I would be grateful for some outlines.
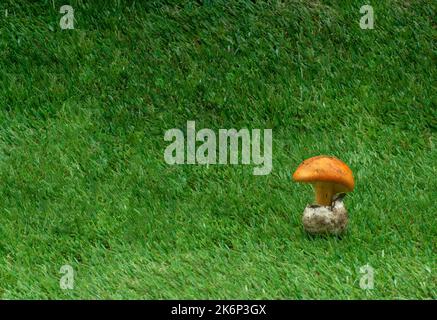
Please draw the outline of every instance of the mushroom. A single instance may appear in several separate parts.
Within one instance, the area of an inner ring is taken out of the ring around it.
[[[348,220],[347,211],[343,204],[343,200],[346,192],[352,191],[354,187],[354,179],[351,169],[342,161],[335,157],[322,155],[310,158],[302,162],[293,174],[293,180],[297,182],[311,183],[315,190],[315,198],[316,204],[309,205],[305,208],[302,221],[306,230],[310,233],[316,234],[327,233],[339,234],[345,230]]]

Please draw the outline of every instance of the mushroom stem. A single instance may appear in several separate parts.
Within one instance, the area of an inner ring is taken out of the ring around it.
[[[317,204],[325,206],[328,206],[332,204],[332,199],[336,192],[335,188],[335,184],[327,182],[315,182],[314,185],[316,201]]]

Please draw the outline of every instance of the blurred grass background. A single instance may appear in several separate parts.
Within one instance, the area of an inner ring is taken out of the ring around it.
[[[339,299],[437,298],[436,245],[437,154],[436,149],[437,110],[436,105],[436,6],[434,1],[191,1],[70,1],[75,17],[75,30],[60,30],[62,1],[3,0],[0,4],[0,293],[1,299],[142,298]],[[195,120],[197,129],[273,128],[273,172],[267,176],[252,176],[253,166],[193,165],[168,166],[164,161],[164,132],[170,128],[185,128],[187,120]],[[292,183],[291,174],[303,159],[320,154],[335,155],[347,163],[355,173],[356,189],[345,200],[350,213],[349,231],[343,237],[310,237],[302,230],[301,217],[305,205],[313,200],[310,186]],[[75,270],[75,290],[60,290],[60,267],[69,263]],[[375,29],[360,30],[360,6],[371,3],[375,13]],[[360,268],[368,263],[375,269],[374,290],[364,290],[359,287]]]

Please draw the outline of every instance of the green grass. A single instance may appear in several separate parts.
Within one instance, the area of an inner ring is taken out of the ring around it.
[[[153,299],[182,298],[300,299],[304,298],[437,299],[436,257],[437,135],[435,12],[433,1],[371,1],[375,11],[375,30],[361,30],[359,26],[361,1],[181,1],[111,1],[71,1],[76,17],[75,30],[60,30],[60,7],[65,1],[44,1],[5,0],[0,3],[0,298],[100,299],[105,298]],[[171,128],[185,128],[187,120],[195,120],[197,128],[273,128],[273,172],[266,176],[252,176],[253,166],[167,165],[164,160],[164,132]],[[290,176],[303,159],[320,154],[336,155],[353,169],[357,188],[345,200],[351,217],[348,231],[343,237],[311,237],[304,232],[300,219],[304,208],[313,198],[310,186],[293,183]],[[60,267],[68,263],[76,270],[74,290],[59,289]],[[368,263],[375,269],[374,290],[360,289],[360,267]]]

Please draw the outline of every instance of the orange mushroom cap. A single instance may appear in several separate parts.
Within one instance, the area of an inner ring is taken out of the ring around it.
[[[355,182],[352,171],[344,162],[335,157],[331,156],[322,155],[309,158],[301,163],[293,174],[293,180],[297,182],[305,182],[309,183],[322,182],[334,183],[339,187],[338,191],[345,192],[353,191]]]

